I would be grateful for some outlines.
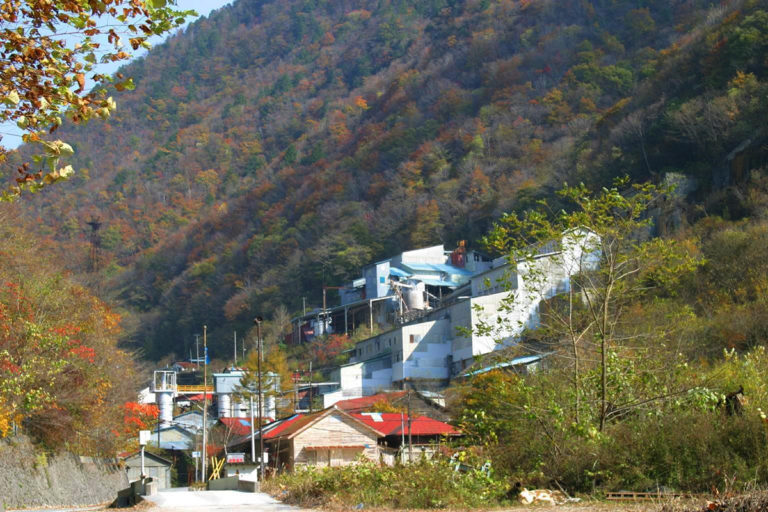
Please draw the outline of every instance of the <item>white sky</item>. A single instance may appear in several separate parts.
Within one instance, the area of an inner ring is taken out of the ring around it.
[[[177,0],[177,8],[183,10],[194,10],[201,16],[207,16],[212,11],[228,4],[232,3],[233,0]],[[15,123],[0,123],[0,135],[2,135],[1,145],[9,149],[15,148],[22,143],[21,136],[21,131],[16,127]],[[114,63],[100,64],[95,71],[99,73],[110,74],[116,72],[118,68],[128,63],[128,61],[120,61]],[[165,39],[157,37],[149,40],[156,46]],[[135,52],[135,57],[146,54],[146,51],[142,52]],[[193,22],[197,17],[189,19]]]

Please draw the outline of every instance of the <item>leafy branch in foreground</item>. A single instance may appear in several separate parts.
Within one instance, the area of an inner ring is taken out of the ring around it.
[[[25,143],[42,143],[44,154],[34,160],[41,167],[31,171],[28,163],[19,168],[15,183],[0,192],[0,200],[8,201],[16,198],[25,190],[33,192],[52,183],[65,179],[74,172],[70,166],[59,168],[60,158],[72,155],[72,147],[61,141],[42,141],[46,132],[52,133],[62,124],[65,116],[75,123],[82,123],[94,118],[107,118],[116,106],[114,100],[108,96],[104,87],[95,87],[86,93],[87,79],[98,86],[113,83],[117,91],[133,88],[133,82],[118,73],[116,82],[110,76],[94,72],[98,63],[123,61],[131,58],[131,51],[149,47],[148,38],[166,33],[182,25],[193,12],[174,9],[174,1],[158,0],[71,0],[37,1],[2,0],[0,4],[0,123],[15,123],[24,133],[22,138]],[[0,146],[0,159],[8,152]]]

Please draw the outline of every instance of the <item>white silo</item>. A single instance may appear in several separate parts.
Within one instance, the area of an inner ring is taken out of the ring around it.
[[[217,393],[218,407],[218,417],[220,418],[231,417],[231,395],[228,393]]]
[[[171,425],[173,418],[173,398],[177,392],[176,375],[175,371],[162,370],[154,371],[153,380],[153,390],[159,410],[159,423],[160,429]]]
[[[427,309],[425,301],[425,285],[422,281],[417,282],[411,281],[409,282],[412,286],[405,289],[405,301],[409,310],[422,310]]]
[[[246,372],[232,368],[226,370],[222,373],[217,373],[213,374],[214,382],[214,387],[218,402],[218,407],[217,409],[219,418],[228,417],[245,417],[245,413],[241,412],[242,406],[233,395],[237,394],[241,385],[241,379]]]

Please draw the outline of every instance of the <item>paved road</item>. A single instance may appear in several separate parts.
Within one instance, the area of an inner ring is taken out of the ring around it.
[[[195,512],[228,511],[289,512],[288,511],[296,512],[302,509],[283,504],[264,493],[250,493],[235,491],[190,491],[186,488],[178,488],[171,490],[160,491],[157,495],[144,498],[155,505],[151,511],[174,511]]]

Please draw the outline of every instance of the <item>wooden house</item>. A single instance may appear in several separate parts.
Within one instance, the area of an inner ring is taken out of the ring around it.
[[[361,456],[377,462],[380,457],[378,442],[386,434],[334,406],[316,413],[307,415],[298,414],[265,427],[263,435],[265,448],[268,454],[268,463],[271,471],[289,471],[301,466],[342,466],[354,463]],[[250,451],[249,438],[239,441],[244,451]]]

